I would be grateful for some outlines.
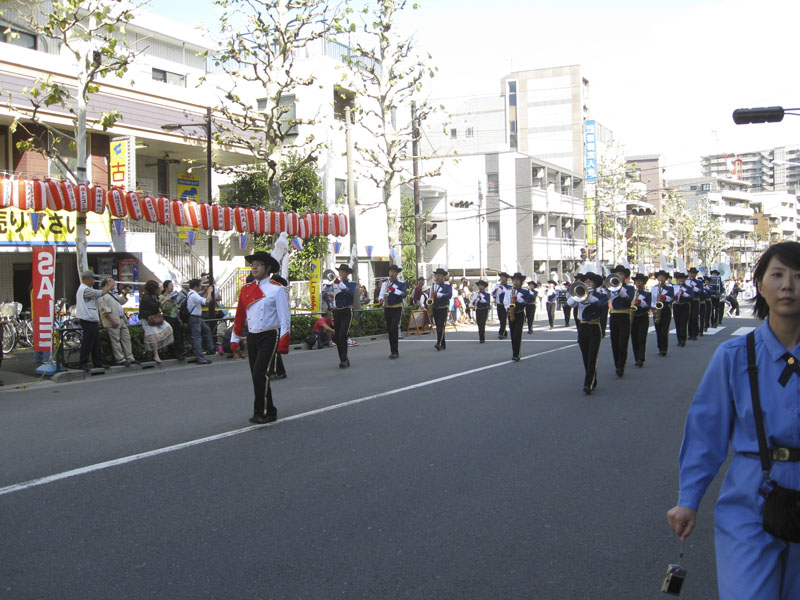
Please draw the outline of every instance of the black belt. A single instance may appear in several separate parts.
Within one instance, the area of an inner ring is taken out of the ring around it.
[[[773,461],[780,462],[800,462],[800,448],[776,448],[771,450],[770,456]],[[742,452],[741,454],[748,456],[758,457],[761,455],[757,452]]]

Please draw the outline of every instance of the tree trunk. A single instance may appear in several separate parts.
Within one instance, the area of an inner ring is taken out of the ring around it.
[[[88,76],[85,60],[81,60],[79,69],[76,120],[75,137],[77,156],[77,183],[88,183],[87,171],[88,143],[86,122],[87,116],[87,103],[85,93],[88,83]],[[78,212],[76,226],[76,258],[78,271],[80,275],[88,269],[88,264],[86,230],[86,214]],[[83,56],[88,56],[91,49],[91,43],[89,43]]]

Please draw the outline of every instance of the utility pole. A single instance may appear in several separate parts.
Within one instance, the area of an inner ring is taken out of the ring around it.
[[[352,136],[351,110],[349,106],[345,108],[346,152],[347,184],[347,194],[349,210],[349,228],[351,247],[356,249],[353,253],[353,281],[356,285],[356,289],[354,297],[354,311],[359,311],[361,302],[360,295],[360,291],[357,250],[355,191],[355,186],[352,159],[354,151]]]
[[[412,133],[412,154],[413,192],[414,214],[415,242],[415,260],[417,268],[417,277],[422,276],[422,237],[420,217],[420,206],[419,171],[419,132],[416,111],[416,102],[412,100],[411,105]]]
[[[480,179],[478,181],[478,213],[477,217],[479,244],[479,268],[480,278],[483,279],[484,275],[482,256],[482,203],[483,197]]]

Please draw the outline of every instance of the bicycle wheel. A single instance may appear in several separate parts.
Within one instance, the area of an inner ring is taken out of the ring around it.
[[[34,340],[33,321],[30,319],[25,319],[21,325],[24,338],[27,346],[33,346]]]
[[[16,332],[13,325],[7,322],[2,323],[3,331],[3,344],[2,342],[3,353],[6,354],[10,353],[16,345],[17,339]]]

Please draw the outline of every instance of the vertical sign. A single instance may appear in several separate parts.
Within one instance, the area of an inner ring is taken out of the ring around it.
[[[585,178],[585,195],[586,239],[587,245],[597,244],[595,216],[596,208],[596,196],[595,192],[597,177],[597,156],[596,121],[587,119],[584,123]]]
[[[118,137],[111,140],[109,166],[111,185],[120,187],[130,190],[136,189],[135,148],[135,137]]]
[[[52,352],[53,348],[54,301],[55,247],[51,246],[33,247],[33,263],[32,286],[33,291],[34,341],[34,350],[40,352]]]
[[[311,309],[312,313],[319,313],[321,310],[321,260],[315,260],[311,262],[311,271],[309,281],[309,291],[311,298]]]

